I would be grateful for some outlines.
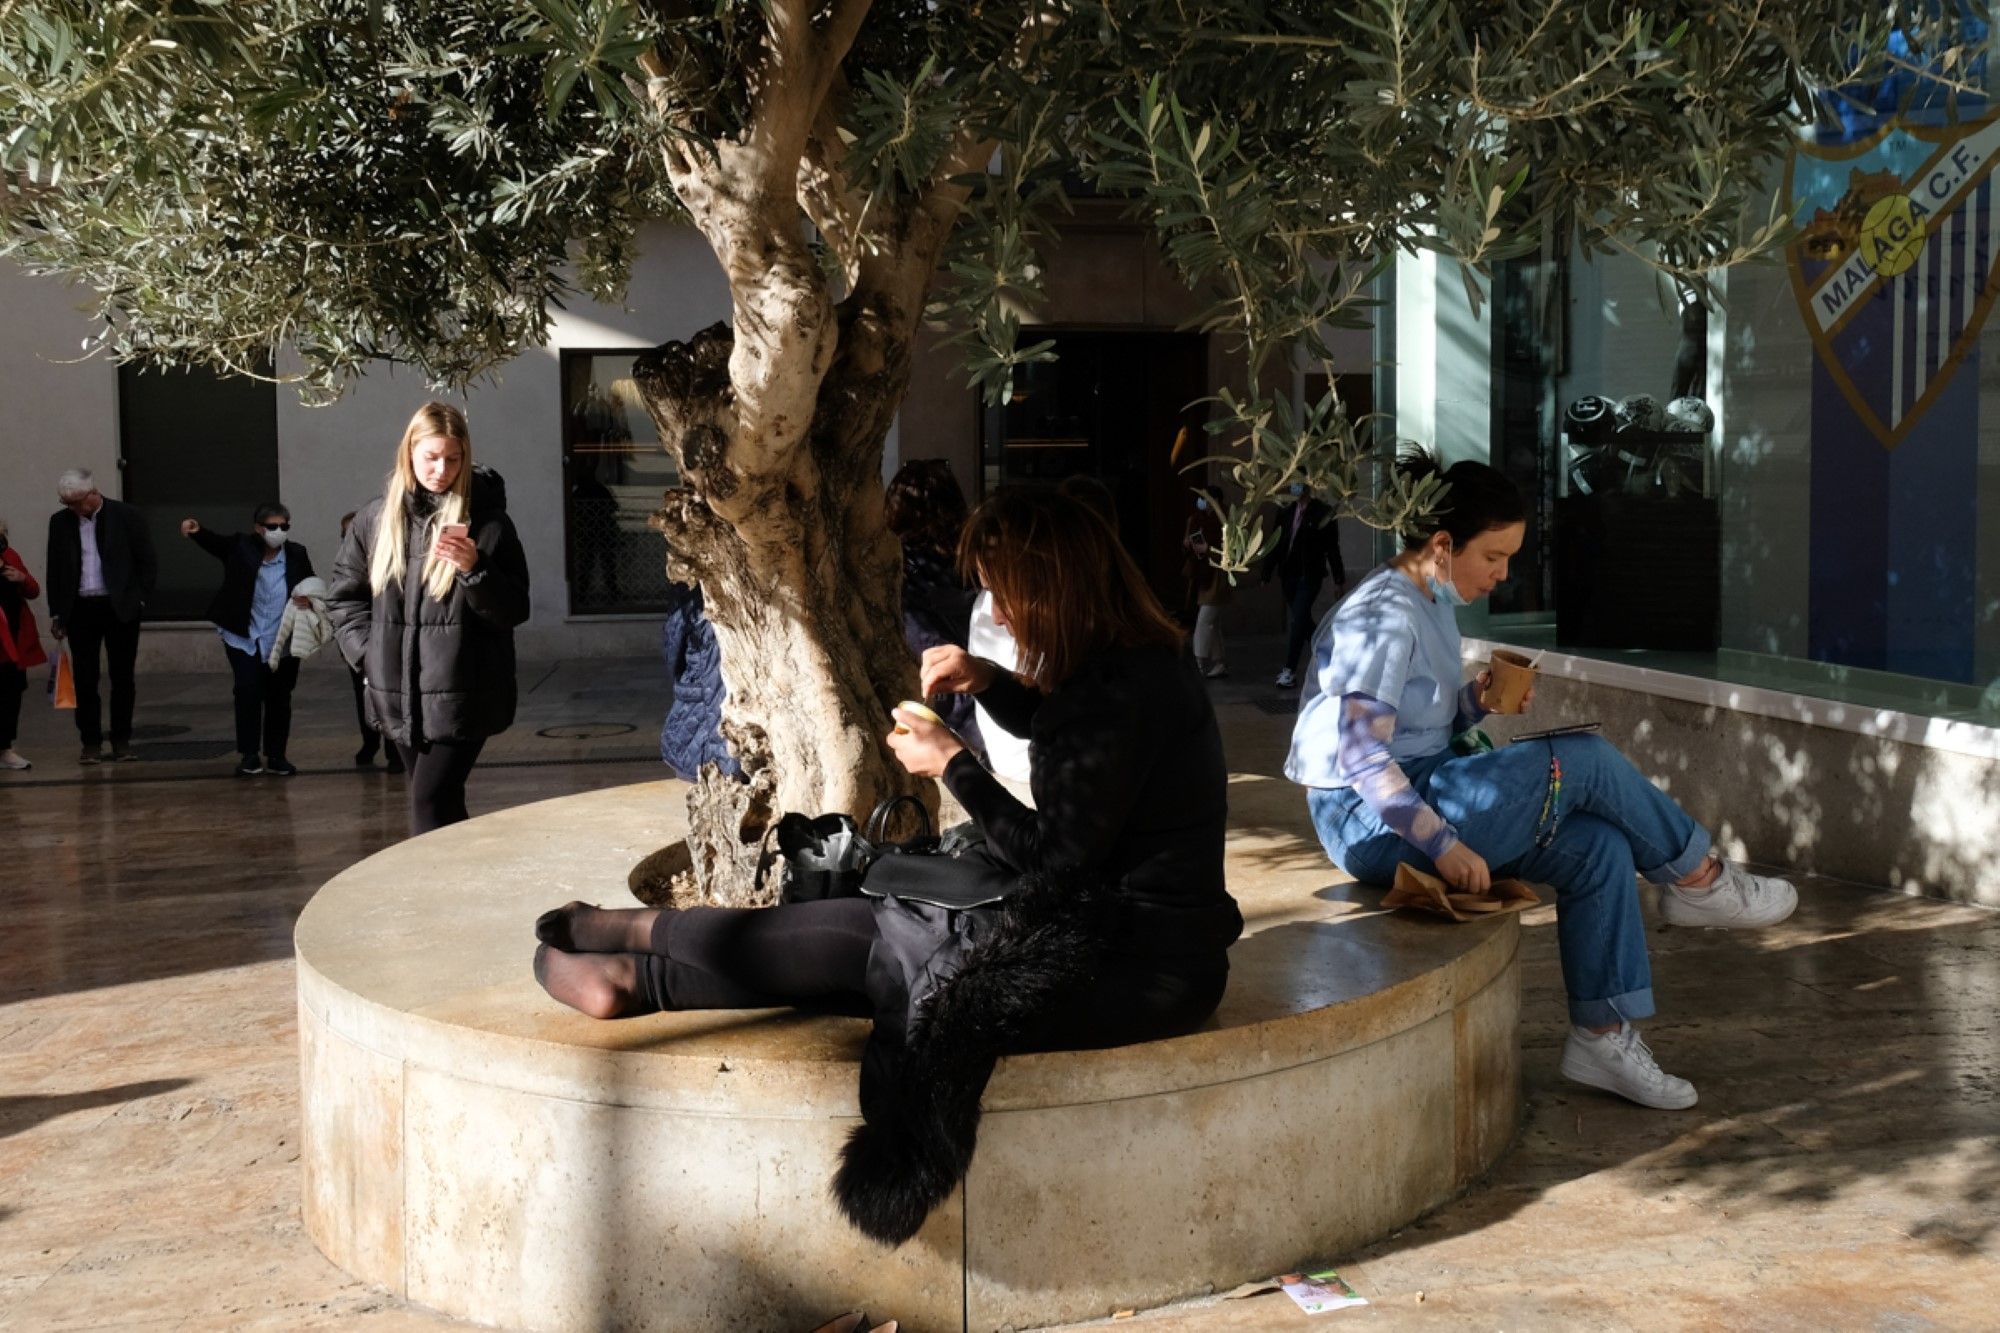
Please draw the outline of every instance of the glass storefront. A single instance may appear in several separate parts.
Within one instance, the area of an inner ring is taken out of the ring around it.
[[[662,538],[647,526],[665,491],[679,483],[676,465],[661,443],[630,376],[637,351],[564,351],[561,357],[566,518],[566,565],[572,615],[655,614],[666,610],[668,588]]]

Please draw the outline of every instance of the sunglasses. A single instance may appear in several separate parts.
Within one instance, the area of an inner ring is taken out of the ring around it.
[[[291,526],[289,522],[268,522],[260,525],[265,531],[286,532],[290,530]]]

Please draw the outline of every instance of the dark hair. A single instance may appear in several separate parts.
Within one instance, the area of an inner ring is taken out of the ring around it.
[[[1412,481],[1438,476],[1447,487],[1430,513],[1413,517],[1402,532],[1405,550],[1420,549],[1441,530],[1448,534],[1454,549],[1460,549],[1482,532],[1526,520],[1526,503],[1517,485],[1502,473],[1486,464],[1465,460],[1443,470],[1428,453],[1407,452],[1397,460],[1397,472]]]
[[[1019,647],[1020,676],[1046,692],[1060,685],[1087,659],[1106,648],[1152,646],[1179,648],[1183,635],[1107,524],[1088,506],[1047,486],[1018,485],[1000,488],[967,521],[958,550],[959,567],[968,579],[978,577],[991,592]]]
[[[955,549],[967,516],[967,501],[944,458],[905,461],[889,484],[885,499],[885,519],[890,530],[906,545],[948,554]]]
[[[1058,492],[1085,505],[1098,515],[1110,528],[1115,536],[1119,531],[1119,520],[1116,497],[1110,487],[1098,477],[1087,474],[1079,473],[1063,478],[1057,485]]]
[[[270,502],[258,506],[254,512],[253,523],[260,526],[266,523],[273,518],[282,516],[289,522],[291,518],[290,511],[281,504]]]

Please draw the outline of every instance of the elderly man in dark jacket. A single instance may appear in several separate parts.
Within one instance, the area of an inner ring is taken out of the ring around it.
[[[155,552],[143,515],[134,506],[102,496],[90,471],[76,468],[64,473],[57,484],[61,509],[50,517],[45,580],[53,637],[69,641],[76,697],[75,719],[82,743],[80,763],[91,766],[102,761],[104,736],[99,690],[100,650],[108,661],[111,684],[110,715],[111,760],[124,761],[136,758],[130,747],[136,698],[136,663],[143,607],[158,580]]]

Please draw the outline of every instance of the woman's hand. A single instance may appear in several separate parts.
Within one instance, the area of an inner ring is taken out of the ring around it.
[[[891,713],[898,725],[885,739],[888,746],[909,773],[918,777],[939,778],[951,760],[966,747],[948,727],[897,708]]]
[[[1437,870],[1453,889],[1470,894],[1485,894],[1490,890],[1491,876],[1488,864],[1477,854],[1460,842],[1455,844],[1435,862]]]
[[[926,698],[939,693],[980,694],[993,683],[997,670],[993,663],[973,656],[957,645],[942,645],[926,649],[922,657],[920,667],[921,691]]]
[[[479,558],[478,548],[469,536],[455,533],[441,533],[436,539],[433,548],[434,555],[450,564],[462,574],[472,572]]]
[[[19,584],[26,581],[27,575],[22,571],[10,564],[0,565],[0,577],[11,583]]]
[[[183,520],[179,526],[180,533],[185,537],[191,537],[200,530],[200,523],[195,518],[188,518]]]

